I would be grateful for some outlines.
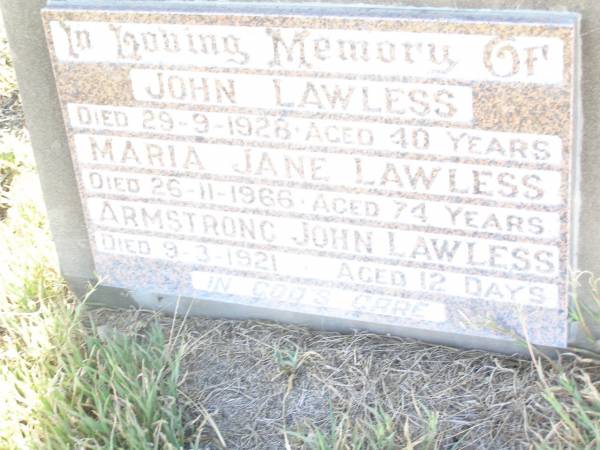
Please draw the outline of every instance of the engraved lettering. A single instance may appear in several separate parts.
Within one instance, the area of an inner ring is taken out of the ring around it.
[[[490,41],[485,48],[483,57],[485,66],[489,72],[495,76],[503,78],[513,77],[518,74],[521,69],[521,64],[518,52],[512,44],[510,39],[505,40],[497,38]]]
[[[86,30],[78,29],[75,30],[64,21],[58,22],[65,33],[67,35],[68,49],[70,55],[75,58],[79,58],[81,52],[88,50],[92,48],[91,37],[90,33]]]

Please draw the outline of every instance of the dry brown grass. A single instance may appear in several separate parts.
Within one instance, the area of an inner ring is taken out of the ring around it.
[[[320,430],[331,431],[347,445],[332,448],[352,448],[352,433],[361,433],[360,425],[373,423],[374,408],[378,408],[393,421],[394,448],[411,448],[410,441],[417,448],[463,449],[467,448],[518,449],[532,448],[535,442],[546,442],[552,448],[562,448],[557,435],[560,419],[544,397],[543,385],[533,361],[476,351],[468,351],[426,344],[405,339],[359,333],[349,335],[314,331],[298,327],[267,322],[214,320],[188,317],[184,326],[185,340],[191,344],[183,365],[186,376],[181,386],[183,395],[192,400],[196,407],[191,416],[203,417],[208,411],[230,449],[285,449],[284,426],[291,448],[319,448],[311,438]],[[157,317],[154,313],[101,310],[91,311],[94,321],[127,333],[138,332]],[[553,384],[559,372],[575,374],[588,369],[600,375],[592,360],[579,360],[573,355],[564,355],[559,362],[544,361],[540,363],[546,382]],[[173,326],[171,317],[158,316],[166,329]],[[570,398],[557,392],[567,405]],[[305,435],[304,443],[297,435]]]

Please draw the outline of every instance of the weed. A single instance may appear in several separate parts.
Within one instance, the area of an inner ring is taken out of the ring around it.
[[[274,357],[276,361],[279,368],[280,372],[288,376],[296,372],[300,361],[300,352],[298,346],[293,348],[275,348],[274,353]]]
[[[597,353],[586,351],[592,358],[585,358],[582,353],[569,355],[570,361],[563,361],[563,356],[558,364],[552,363],[552,371],[544,370],[539,356],[531,355],[538,373],[543,397],[550,406],[554,414],[552,432],[545,436],[538,436],[537,447],[541,449],[559,448],[572,449],[600,449],[600,362],[598,358],[598,342],[593,330],[600,329],[600,279],[589,272],[582,272],[573,276],[571,304],[569,318],[581,326],[588,340],[588,346]],[[585,286],[588,290],[586,294],[590,301],[586,302],[581,301],[580,293]]]
[[[428,450],[437,448],[436,436],[437,432],[437,413],[429,416],[428,426],[423,434],[415,439],[411,432],[408,417],[402,425],[399,419],[395,419],[381,407],[366,407],[366,418],[354,420],[346,413],[336,415],[330,402],[329,426],[323,428],[312,425],[307,425],[304,430],[290,433],[304,449],[311,450],[372,450],[417,449]]]

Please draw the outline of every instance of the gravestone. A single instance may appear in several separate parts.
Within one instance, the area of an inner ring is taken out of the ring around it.
[[[562,348],[573,342],[577,331],[568,322],[571,271],[581,268],[581,188],[580,11],[488,10],[210,2],[95,2],[51,1],[41,14],[54,73],[64,130],[55,142],[63,160],[71,154],[72,171],[44,176],[69,178],[72,213],[52,217],[52,206],[61,203],[55,194],[48,200],[64,273],[75,287],[99,279],[98,297],[132,301],[140,305],[223,317],[276,319],[331,329],[363,328],[452,344],[513,351],[515,337],[525,337],[538,345]],[[78,216],[83,224],[63,223]]]

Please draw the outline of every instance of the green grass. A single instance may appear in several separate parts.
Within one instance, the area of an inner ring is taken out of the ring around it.
[[[571,361],[560,360],[552,365],[553,371],[543,371],[540,357],[534,358],[535,366],[539,376],[543,397],[556,415],[553,431],[551,437],[540,437],[537,448],[547,450],[558,448],[577,450],[582,449],[600,449],[600,354],[598,354],[599,342],[592,330],[600,328],[600,279],[588,272],[583,272],[574,277],[572,284],[571,305],[569,319],[579,323],[586,336],[590,350],[576,353]],[[584,304],[579,300],[582,291],[589,300]]]
[[[59,374],[51,367],[52,379],[60,378],[63,390],[51,389],[51,395],[43,397],[36,417],[46,433],[44,437],[45,444],[55,448],[70,448],[75,442],[78,448],[95,448],[160,449],[179,448],[187,438],[182,411],[177,405],[178,383],[180,374],[181,348],[173,355],[160,327],[153,324],[144,336],[136,337],[115,334],[102,339],[95,333],[83,337],[81,346],[76,341],[66,347],[61,357],[61,369]],[[43,391],[48,392],[48,386],[41,386]]]
[[[175,341],[168,342],[161,328],[155,323],[140,336],[131,336],[114,333],[103,335],[96,330],[85,330],[81,322],[82,306],[69,298],[66,293],[40,272],[37,278],[31,279],[11,314],[4,316],[2,323],[5,345],[1,366],[0,384],[10,390],[1,409],[3,428],[0,432],[0,447],[9,448],[19,442],[23,448],[76,449],[162,449],[181,448],[188,433],[181,407],[177,404],[180,364],[185,346]]]
[[[545,387],[544,397],[549,402],[560,418],[556,431],[556,440],[561,441],[561,448],[579,449],[600,448],[600,392],[587,373],[581,371],[569,375],[562,373],[558,376],[558,380],[553,385],[549,384]],[[556,448],[542,441],[538,447],[545,449]]]
[[[195,448],[203,430],[193,429],[184,414],[185,406],[179,394],[179,384],[182,378],[181,361],[186,350],[185,342],[165,333],[157,323],[152,323],[141,332],[130,335],[96,329],[87,319],[84,303],[70,294],[56,269],[55,256],[35,182],[35,174],[27,164],[19,164],[20,170],[6,201],[9,206],[5,220],[0,221],[0,353],[0,449],[160,449]],[[18,161],[13,158],[7,158],[13,168]]]
[[[299,447],[312,450],[369,450],[373,449],[382,450],[412,449],[431,450],[438,448],[437,436],[437,414],[428,414],[426,420],[424,431],[421,435],[414,437],[408,417],[403,421],[394,418],[381,407],[373,408],[368,408],[366,417],[355,421],[347,415],[336,417],[330,405],[329,429],[307,425],[304,429],[289,434],[296,439]]]

